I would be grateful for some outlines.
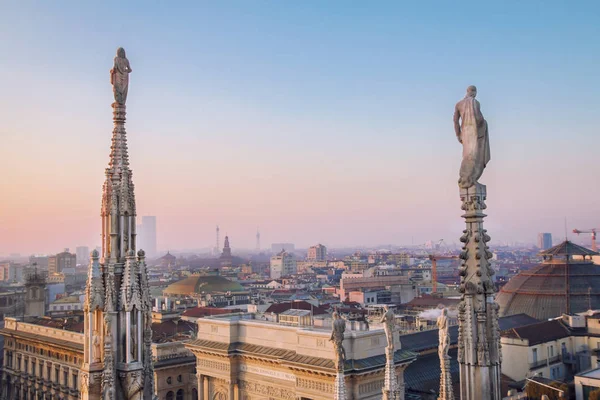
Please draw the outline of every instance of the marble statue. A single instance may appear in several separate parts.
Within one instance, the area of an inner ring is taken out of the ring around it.
[[[460,171],[459,186],[463,188],[468,188],[477,184],[487,164],[490,160],[490,151],[488,129],[487,121],[484,118],[480,109],[480,103],[475,99],[477,92],[476,86],[468,86],[465,98],[458,102],[455,107],[454,118],[454,124],[456,135],[459,141],[463,146],[463,156]]]
[[[94,354],[93,355],[93,362],[100,362],[100,356],[101,352],[100,345],[100,340],[99,335],[97,330],[96,329],[93,333],[92,338],[93,350]]]
[[[394,337],[395,319],[395,315],[392,309],[391,310],[387,304],[384,307],[385,312],[382,317],[380,321],[384,326],[384,328],[387,340],[387,348],[394,348]]]
[[[449,346],[449,336],[448,325],[447,310],[445,307],[437,320],[437,324],[439,336],[439,346],[438,351],[440,360],[444,359],[449,358],[448,354]]]
[[[340,317],[339,313],[334,310],[333,315],[332,333],[330,339],[333,343],[336,355],[335,365],[338,371],[343,371],[346,358],[345,350],[343,346],[344,334],[346,327],[346,323],[344,319]]]
[[[114,65],[110,72],[110,81],[113,86],[113,92],[116,103],[123,105],[125,105],[127,97],[129,81],[129,75],[132,71],[129,61],[126,57],[125,50],[120,46],[114,59]]]

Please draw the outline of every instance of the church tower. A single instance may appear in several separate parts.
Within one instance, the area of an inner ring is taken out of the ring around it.
[[[37,272],[37,268],[35,268],[34,272],[27,275],[25,282],[25,303],[24,305],[25,309],[24,316],[44,316],[46,309],[46,279]]]
[[[220,257],[220,265],[223,266],[231,266],[232,264],[233,259],[229,242],[229,239],[227,235],[225,236],[224,247],[222,253]]]
[[[132,175],[129,165],[125,125],[126,100],[131,69],[123,48],[118,48],[110,78],[116,102],[112,104],[114,126],[109,164],[105,172],[101,210],[102,226],[102,253],[95,250],[91,253],[84,307],[84,364],[81,383],[82,400],[138,400],[154,398],[153,368],[151,350],[151,306],[144,250],[136,251],[136,208]]]

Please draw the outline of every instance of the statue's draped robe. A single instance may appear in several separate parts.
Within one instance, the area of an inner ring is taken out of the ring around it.
[[[125,104],[127,96],[128,91],[129,75],[129,69],[130,69],[128,60],[124,57],[115,57],[112,78],[113,89],[114,93],[115,101],[120,104]]]
[[[461,122],[461,131],[460,136],[463,146],[463,157],[460,170],[460,175],[459,186],[466,188],[471,187],[477,183],[490,159],[490,151],[488,129],[487,123],[484,118],[480,110],[479,103],[475,98],[467,96],[457,104],[455,119],[460,116]]]
[[[439,316],[437,321],[438,329],[438,334],[439,342],[438,351],[440,359],[447,356],[448,352],[448,334],[447,317],[443,316]]]

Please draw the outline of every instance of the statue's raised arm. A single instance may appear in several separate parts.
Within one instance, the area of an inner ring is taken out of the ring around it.
[[[465,97],[456,104],[454,115],[454,126],[456,135],[459,141],[463,146],[463,156],[460,171],[459,186],[463,188],[467,188],[476,185],[490,159],[490,151],[488,129],[488,125],[481,112],[479,103],[475,98],[477,94],[477,90],[475,86],[469,86]]]
[[[127,97],[129,80],[129,75],[132,71],[130,64],[126,56],[125,50],[121,47],[119,47],[116,54],[113,67],[110,71],[110,81],[113,87],[113,91],[115,102],[121,105],[125,105]]]

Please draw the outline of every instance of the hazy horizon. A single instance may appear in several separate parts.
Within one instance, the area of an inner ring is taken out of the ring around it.
[[[233,248],[255,248],[256,227],[260,227],[262,248],[274,242],[291,242],[302,248],[320,242],[330,246],[422,243],[443,238],[449,244],[457,242],[463,228],[457,182],[462,150],[453,131],[452,115],[467,86],[474,83],[490,130],[491,160],[481,180],[488,192],[486,225],[493,242],[535,242],[538,232],[552,232],[555,242],[564,236],[566,217],[568,230],[599,227],[600,188],[596,163],[600,80],[595,79],[600,61],[600,3],[519,2],[442,4],[432,9],[432,4],[306,2],[152,4],[115,2],[63,5],[23,2],[0,5],[0,33],[11,40],[0,41],[2,88],[0,99],[0,169],[0,253],[55,253],[67,247],[99,245],[101,191],[112,138],[112,94],[108,74],[117,47],[124,46],[132,67],[127,108],[129,154],[135,187],[138,216],[157,215],[158,249],[187,249],[215,246],[215,224],[221,227],[221,243],[228,232]],[[569,233],[575,241],[589,241]]]

